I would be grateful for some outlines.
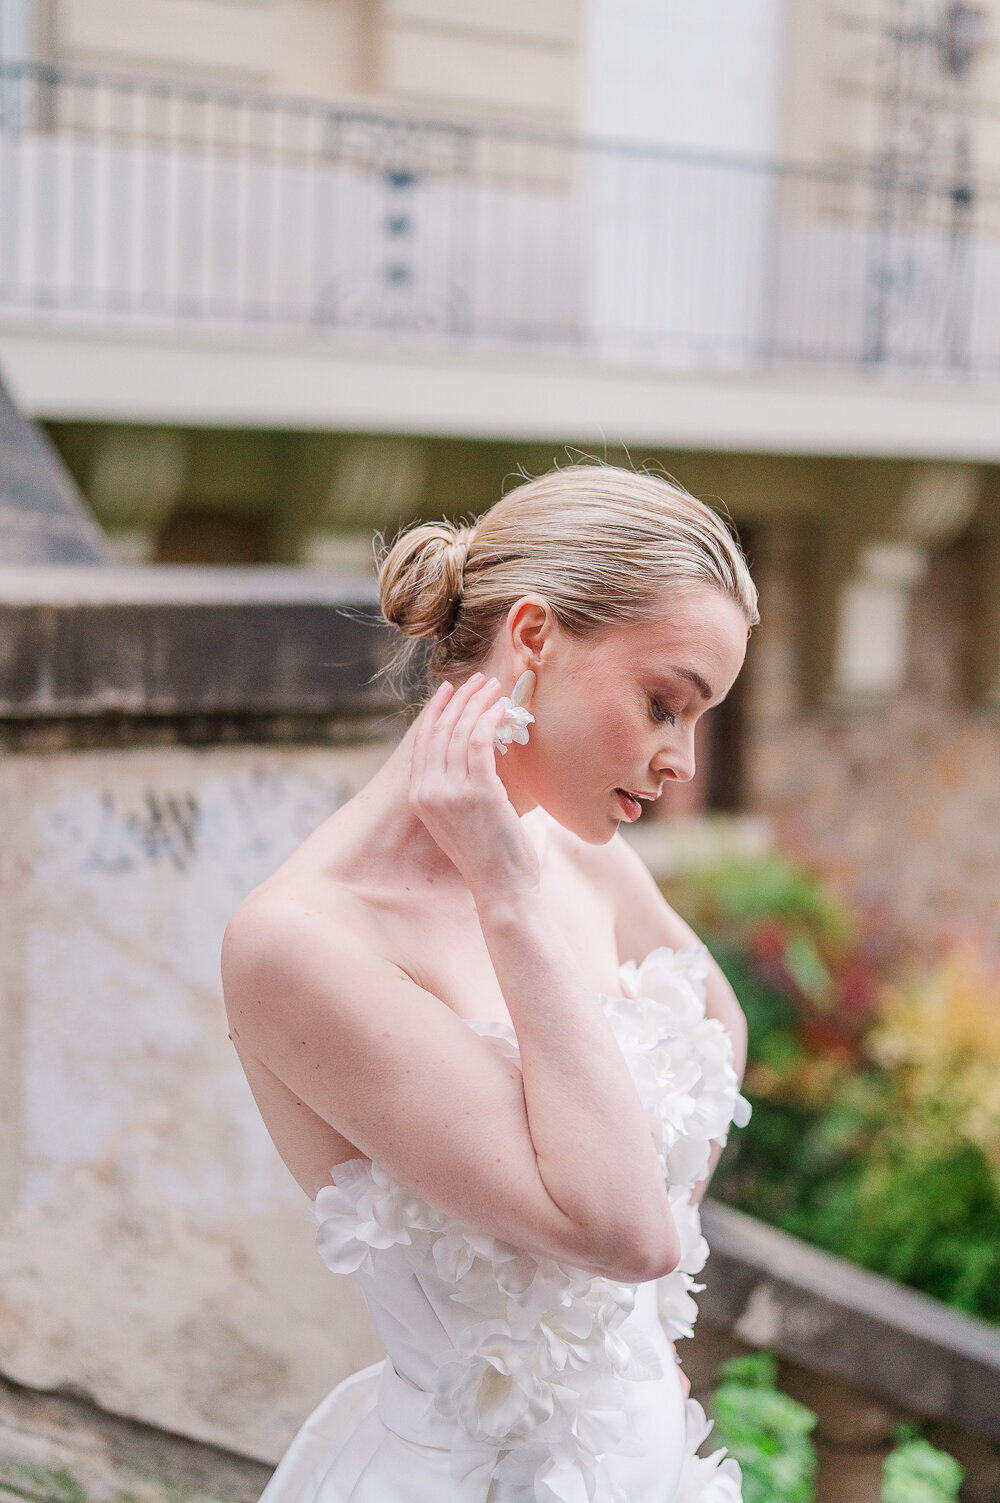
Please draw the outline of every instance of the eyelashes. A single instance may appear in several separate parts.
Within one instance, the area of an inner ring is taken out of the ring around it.
[[[672,726],[676,725],[676,715],[667,709],[658,701],[654,699],[651,702],[651,712],[655,720],[660,723],[667,723]]]

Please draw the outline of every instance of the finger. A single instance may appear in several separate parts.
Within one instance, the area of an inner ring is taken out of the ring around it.
[[[506,713],[506,706],[497,700],[480,718],[469,738],[468,749],[468,763],[470,779],[477,787],[484,789],[498,780],[495,738],[496,732]]]
[[[437,717],[428,734],[426,756],[425,773],[429,776],[445,775],[447,749],[455,727],[467,703],[484,681],[483,675],[477,673],[456,689],[453,695]]]
[[[470,772],[469,749],[471,736],[487,710],[497,703],[500,693],[499,680],[490,679],[468,701],[458,720],[449,742],[446,754],[446,770],[449,776],[467,777]]]
[[[457,688],[448,703],[436,720],[434,729],[436,739],[444,745],[448,742],[461,715],[470,698],[479,690],[485,681],[485,676],[478,671]]]
[[[410,778],[411,786],[417,785],[426,773],[428,737],[441,712],[455,691],[453,685],[446,681],[440,685],[437,691],[422,709],[415,723],[416,729],[411,755]]]

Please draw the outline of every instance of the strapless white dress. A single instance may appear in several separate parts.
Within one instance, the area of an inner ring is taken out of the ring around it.
[[[454,1220],[406,1189],[368,1159],[356,1158],[336,1166],[311,1207],[319,1253],[331,1270],[355,1276],[387,1357],[341,1382],[302,1425],[262,1495],[261,1503],[741,1503],[739,1465],[721,1449],[705,1459],[695,1454],[711,1429],[697,1401],[684,1402],[669,1341],[692,1334],[699,1274],[709,1253],[689,1193],[706,1172],[712,1141],[724,1142],[731,1122],[744,1126],[750,1109],[738,1091],[731,1041],[721,1022],[705,1017],[706,949],[702,946],[675,952],[663,947],[620,968],[621,995],[600,997],[648,1114],[681,1241],[681,1263],[668,1276],[639,1284],[621,1283],[524,1251]],[[505,1023],[470,1019],[468,1024],[519,1065],[516,1033]]]

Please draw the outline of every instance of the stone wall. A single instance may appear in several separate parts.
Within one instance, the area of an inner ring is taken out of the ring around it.
[[[0,571],[0,1033],[0,1367],[7,1378],[36,1388],[78,1391],[113,1412],[271,1462],[331,1384],[380,1354],[354,1282],[331,1275],[316,1257],[306,1198],[287,1172],[263,1127],[230,1042],[218,974],[224,924],[241,899],[369,776],[399,732],[398,708],[377,691],[377,635],[361,620],[371,589],[301,571],[75,570]]]
[[[971,681],[974,622],[970,587],[973,575],[970,544],[956,544],[933,557],[926,580],[914,594],[906,681],[901,691],[875,703],[816,707],[803,701],[801,651],[809,626],[804,560],[793,534],[777,531],[761,538],[757,551],[762,622],[754,635],[747,668],[747,767],[749,807],[772,818],[778,843],[824,871],[848,900],[919,948],[966,938],[1000,952],[1000,713],[975,701]]]
[[[151,748],[11,756],[0,764],[5,934],[0,959],[5,1045],[2,1065],[7,1139],[0,1161],[0,1361],[7,1376],[41,1389],[71,1385],[106,1409],[273,1461],[297,1424],[335,1381],[380,1355],[353,1282],[331,1276],[315,1256],[306,1198],[278,1158],[258,1115],[228,1037],[217,965],[222,931],[237,902],[367,777],[386,750],[377,744],[359,748]]]

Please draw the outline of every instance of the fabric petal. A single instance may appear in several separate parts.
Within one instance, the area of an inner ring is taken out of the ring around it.
[[[336,1167],[312,1206],[318,1250],[330,1269],[378,1282],[395,1276],[439,1317],[431,1341],[433,1392],[397,1369],[418,1405],[414,1427],[419,1438],[422,1412],[451,1422],[448,1465],[452,1478],[471,1496],[485,1495],[494,1478],[535,1503],[638,1503],[611,1482],[604,1456],[641,1457],[648,1442],[635,1416],[646,1383],[665,1379],[661,1337],[633,1319],[640,1285],[614,1281],[533,1253],[458,1222],[396,1182],[380,1166],[360,1157]],[[751,1108],[739,1092],[731,1039],[720,1021],[705,1015],[708,951],[698,946],[675,951],[665,946],[619,969],[620,995],[599,997],[643,1104],[681,1242],[678,1266],[656,1284],[655,1305],[660,1327],[670,1340],[691,1335],[697,1316],[698,1281],[709,1252],[690,1193],[706,1172],[713,1143],[723,1143],[732,1124],[745,1125]],[[706,1459],[696,1454],[712,1428],[700,1404],[687,1402],[685,1455],[675,1503],[740,1503],[739,1465],[720,1448]],[[505,1022],[469,1019],[469,1024],[510,1062],[521,1066],[516,1031]],[[502,750],[527,738],[528,717],[507,722]]]

